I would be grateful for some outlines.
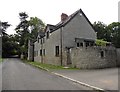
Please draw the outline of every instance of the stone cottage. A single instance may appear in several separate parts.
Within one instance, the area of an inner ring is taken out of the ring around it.
[[[91,23],[84,13],[80,8],[79,10],[78,10],[69,16],[67,14],[63,13],[61,15],[61,20],[58,24],[54,25],[47,24],[44,35],[40,33],[37,38],[37,40],[34,44],[34,61],[40,62],[43,63],[56,65],[69,66],[80,68],[98,68],[109,67],[115,66],[115,62],[116,58],[112,55],[114,54],[115,56],[115,53],[113,49],[107,50],[109,49],[95,47],[96,34],[93,27]],[[112,56],[114,57],[110,59],[109,60],[111,61],[108,61],[109,56],[110,57]],[[113,60],[112,62],[111,59]]]

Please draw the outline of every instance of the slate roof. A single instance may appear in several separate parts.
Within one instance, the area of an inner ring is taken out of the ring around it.
[[[55,25],[47,24],[46,28],[45,29],[45,32],[42,32],[39,32],[38,34],[40,38],[44,37],[45,35],[45,33],[46,31],[47,33],[47,29],[49,26],[50,32],[51,33],[62,27],[63,27],[67,24],[79,13],[81,13],[83,17],[84,15],[85,18],[94,30],[92,23],[91,25],[91,23],[82,10],[83,9],[80,9],[78,10],[69,16],[68,17],[65,21],[61,21],[57,24]]]
[[[46,30],[48,26],[50,30],[50,33],[54,32],[52,31],[56,29],[56,25],[47,24]]]
[[[86,19],[93,29],[94,29],[92,24],[91,23],[82,10],[83,9],[80,9],[78,10],[69,16],[68,17],[65,21],[60,21],[58,24],[54,25],[49,24],[46,26],[50,28],[50,33],[51,33],[62,27],[63,27],[71,21],[71,19],[72,19],[79,13],[81,13]]]

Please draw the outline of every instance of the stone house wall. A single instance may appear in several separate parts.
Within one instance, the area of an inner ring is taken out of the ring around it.
[[[66,47],[75,47],[76,45],[75,38],[82,38],[89,39],[95,41],[96,37],[96,34],[94,30],[82,14],[82,16],[79,15],[79,12],[70,22],[63,27],[62,33],[63,39],[62,37],[63,41],[63,49]]]

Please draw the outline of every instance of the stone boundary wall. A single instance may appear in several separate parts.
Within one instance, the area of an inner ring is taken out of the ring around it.
[[[105,68],[116,67],[117,60],[117,56],[116,49],[112,47],[90,47],[84,48],[80,47],[82,48],[71,48],[70,55],[71,53],[71,59],[72,65],[71,63],[72,67],[74,67],[82,69],[90,69]],[[101,57],[101,50],[103,54],[104,53]]]
[[[117,66],[119,66],[120,68],[120,48],[117,48]]]

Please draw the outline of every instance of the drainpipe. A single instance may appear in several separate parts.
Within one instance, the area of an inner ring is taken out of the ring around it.
[[[34,42],[31,43],[33,43],[32,46],[32,60],[34,63]]]
[[[27,59],[30,60],[30,53],[31,55],[30,50],[30,40],[28,38],[28,55]]]
[[[42,53],[41,58],[41,63],[43,63],[43,39],[42,36],[40,41]]]
[[[61,47],[60,45],[61,49],[60,54],[61,55],[60,57],[61,63],[61,67],[63,65],[62,60],[63,60],[62,53],[62,46],[63,48],[62,41],[62,33],[63,27],[61,27],[60,30],[60,43]]]

